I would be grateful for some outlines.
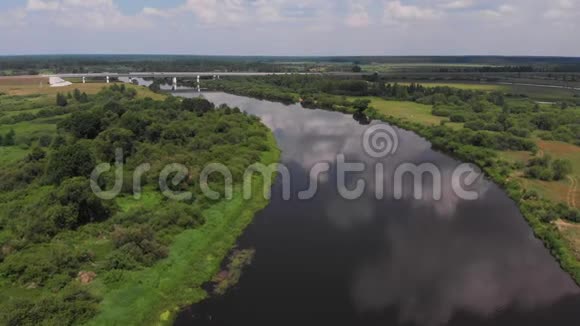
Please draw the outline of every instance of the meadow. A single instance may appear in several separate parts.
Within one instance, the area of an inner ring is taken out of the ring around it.
[[[38,77],[0,77],[0,93],[4,93],[6,95],[29,96],[43,97],[50,96],[54,96],[58,93],[65,93],[72,92],[77,89],[88,94],[96,94],[102,90],[103,88],[112,85],[101,81],[92,81],[85,84],[79,83],[73,83],[73,85],[62,87],[50,87],[48,83],[48,78]],[[163,100],[166,95],[151,92],[150,90],[145,87],[130,84],[126,84],[126,88],[131,88],[136,90],[139,98],[149,97],[156,100]]]
[[[509,91],[509,87],[505,85],[495,84],[477,83],[445,82],[421,82],[419,83],[425,87],[433,88],[436,87],[448,87],[466,90],[493,91]],[[408,82],[401,82],[400,84],[405,86],[409,86],[411,84]]]
[[[462,128],[462,123],[451,123],[448,118],[436,116],[432,115],[433,106],[407,101],[388,100],[378,97],[351,97],[350,100],[353,101],[361,98],[370,100],[370,106],[383,114],[397,118],[430,126],[435,126],[440,125],[443,121],[448,122],[447,125],[455,129]]]

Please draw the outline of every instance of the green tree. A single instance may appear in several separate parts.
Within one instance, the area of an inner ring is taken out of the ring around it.
[[[93,111],[85,111],[83,112],[76,112],[68,119],[64,121],[59,124],[59,128],[63,128],[68,131],[72,132],[77,138],[94,139],[101,132],[103,128],[101,120],[101,116],[97,113]]]
[[[562,159],[556,159],[552,164],[553,175],[555,180],[562,180],[567,177],[571,172],[572,174],[573,167],[572,169],[572,164],[570,161]]]
[[[40,161],[46,157],[46,152],[42,149],[39,147],[35,147],[29,155],[28,153],[27,160],[27,161],[32,162]]]
[[[353,102],[353,107],[360,113],[364,112],[369,106],[371,102],[367,99],[358,99]]]
[[[203,98],[187,98],[189,99],[184,99],[182,103],[182,109],[188,111],[197,113],[198,115],[202,115],[208,112],[213,109],[214,109],[214,104]]]
[[[80,143],[75,143],[77,144],[63,146],[54,152],[50,156],[47,169],[47,173],[52,183],[60,183],[67,178],[79,176],[89,176],[92,171],[96,166],[96,162],[91,151],[84,145]]]
[[[84,103],[90,102],[89,101],[88,95],[84,92],[80,95],[79,102]]]
[[[56,104],[59,106],[64,107],[68,105],[68,101],[66,96],[64,94],[58,93],[57,92],[56,100]]]
[[[111,214],[114,209],[111,203],[102,200],[96,197],[90,188],[90,184],[88,179],[84,177],[74,177],[63,182],[54,195],[58,204],[65,208],[63,211],[67,225],[66,228],[75,228],[88,223],[106,220]]]
[[[50,146],[54,149],[57,149],[63,146],[64,144],[65,146],[67,142],[65,138],[65,137],[59,134],[53,139]]]
[[[73,96],[75,100],[80,102],[82,94],[81,93],[79,89],[75,89],[73,93]]]
[[[99,158],[104,161],[115,161],[115,152],[117,148],[122,149],[124,160],[133,153],[134,147],[134,133],[129,130],[121,128],[112,128],[101,133],[96,139],[96,150]]]

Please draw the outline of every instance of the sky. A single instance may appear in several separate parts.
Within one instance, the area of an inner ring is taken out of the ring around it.
[[[489,55],[519,55],[580,56],[580,0],[140,0],[1,0],[0,5],[0,55],[28,54],[182,54],[215,55]]]

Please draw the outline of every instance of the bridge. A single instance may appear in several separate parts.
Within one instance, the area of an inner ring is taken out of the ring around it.
[[[372,72],[209,72],[143,72],[111,73],[107,72],[99,73],[70,73],[43,75],[43,77],[51,77],[66,83],[62,78],[69,78],[82,79],[82,83],[86,83],[87,78],[102,79],[109,83],[111,78],[171,78],[173,90],[177,89],[177,82],[179,78],[197,79],[197,88],[200,89],[200,82],[202,77],[207,78],[219,79],[223,76],[239,77],[248,76],[296,75],[311,75],[359,78],[366,75],[372,75]],[[549,78],[552,73],[543,72],[525,73],[474,73],[450,72],[443,75],[450,79],[459,79],[464,78],[466,74],[477,76],[481,80],[492,77],[498,80],[496,83],[518,85],[524,85],[565,89],[576,91],[580,91],[580,88],[571,86],[565,81],[561,83],[550,85],[537,84],[532,82],[534,78],[543,77]],[[394,80],[400,79],[403,74],[405,78],[414,77],[418,77],[429,80],[441,77],[442,73],[430,72],[398,72],[383,72],[373,73],[381,77],[394,78]],[[529,83],[522,83],[519,78],[523,78]]]
[[[111,78],[172,78],[173,85],[172,86],[174,90],[177,89],[177,78],[197,78],[198,91],[200,88],[200,79],[203,77],[210,77],[214,79],[219,79],[223,76],[243,77],[246,76],[261,76],[284,75],[321,75],[321,73],[307,73],[303,72],[299,73],[279,72],[140,72],[118,73],[103,73],[69,73],[46,75],[43,77],[58,78],[80,78],[84,84],[87,78],[96,78],[105,79],[108,84]]]

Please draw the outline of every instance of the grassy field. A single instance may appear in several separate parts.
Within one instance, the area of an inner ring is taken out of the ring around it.
[[[468,83],[448,83],[426,82],[417,82],[426,87],[449,87],[467,90],[493,91],[504,91],[509,92],[510,89],[509,86],[504,85],[492,84]],[[407,82],[398,83],[407,86],[411,83]]]
[[[439,125],[443,121],[448,121],[448,119],[443,117],[438,117],[431,114],[432,106],[408,101],[397,101],[387,100],[377,97],[362,97],[371,100],[371,106],[381,113],[402,119],[428,125]],[[453,128],[461,128],[463,124],[457,123],[448,123],[447,125]],[[360,97],[353,97],[349,99],[352,101]]]
[[[0,77],[0,93],[4,93],[8,95],[17,95],[21,96],[28,95],[43,95],[56,96],[57,93],[66,93],[71,92],[77,89],[88,94],[96,94],[104,87],[110,85],[103,82],[88,83],[84,84],[80,83],[75,83],[72,85],[64,87],[50,87],[48,83],[48,78],[36,77]],[[126,87],[136,89],[139,97],[150,97],[157,100],[163,100],[165,95],[151,92],[148,88],[131,84],[125,84]]]
[[[469,83],[457,82],[432,82],[419,81],[415,82],[427,87],[449,87],[467,90],[473,90],[486,91],[490,92],[495,91],[520,95],[524,95],[536,101],[555,102],[565,100],[577,100],[580,95],[580,91],[576,91],[568,89],[563,89],[548,87],[524,85],[498,84]],[[405,85],[410,85],[410,81],[403,81],[398,84]]]
[[[580,202],[580,193],[574,185],[580,178],[580,147],[566,143],[554,141],[543,141],[539,140],[537,143],[540,149],[540,153],[551,156],[554,158],[560,158],[568,160],[573,163],[573,171],[569,179],[555,182],[555,181],[548,182],[539,180],[533,180],[522,177],[523,171],[519,171],[515,176],[527,189],[532,189],[539,193],[542,197],[558,202],[577,207]],[[519,152],[507,151],[505,152],[500,152],[500,157],[511,162],[521,162],[525,164],[533,156],[527,152]],[[576,205],[571,204],[576,203]]]
[[[564,238],[568,243],[572,249],[577,259],[580,260],[580,224],[577,224],[561,220],[558,220],[556,224],[561,233]]]
[[[25,158],[29,151],[28,149],[24,149],[16,146],[12,146],[10,147],[0,147],[0,166],[4,166],[8,164],[12,164]]]
[[[578,100],[578,96],[580,96],[580,91],[577,91],[566,89],[553,88],[537,86],[509,85],[505,85],[509,90],[510,93],[521,95],[525,95],[537,101],[556,102],[564,100]]]
[[[396,63],[382,64],[376,63],[374,64],[370,64],[362,65],[361,67],[364,72],[399,72],[408,71],[425,70],[429,70],[445,68],[473,68],[489,66],[494,66],[492,65],[460,63]]]

